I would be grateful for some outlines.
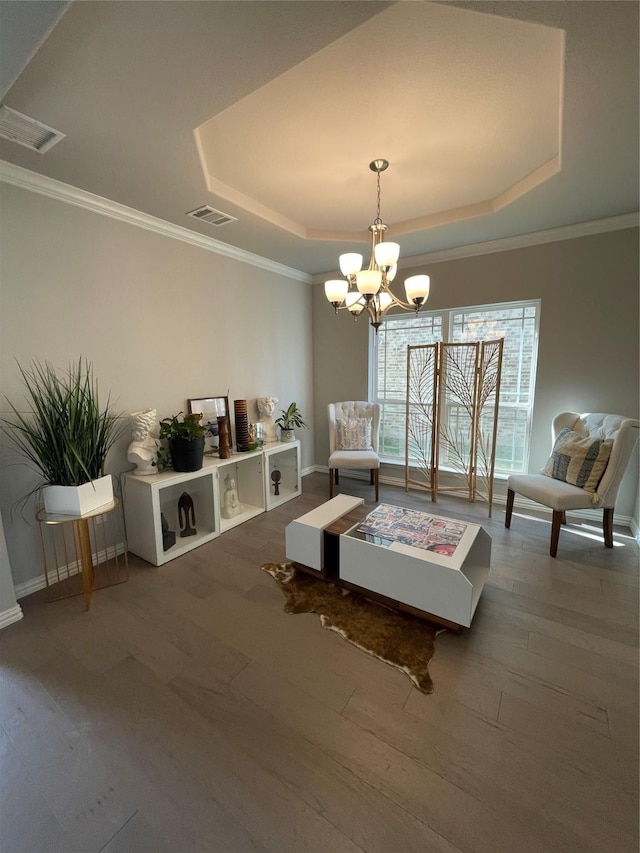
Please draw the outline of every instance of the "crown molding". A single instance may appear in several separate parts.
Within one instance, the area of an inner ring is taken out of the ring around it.
[[[640,226],[640,214],[632,213],[600,220],[591,221],[533,233],[511,237],[422,254],[401,259],[398,265],[400,269],[409,269],[414,267],[489,254],[509,251],[532,246],[572,239]],[[313,284],[323,283],[330,273],[323,273],[313,277]]]
[[[322,273],[314,276],[214,239],[102,197],[0,159],[0,181],[33,192],[166,236],[304,283],[323,283],[329,273]],[[403,269],[494,253],[636,227],[640,224],[640,214],[633,213],[563,227],[427,253],[405,258],[398,265]]]
[[[312,277],[308,274],[273,261],[150,215],[8,162],[0,159],[0,181],[5,183],[61,201],[107,217],[139,227],[145,230],[187,243],[195,246],[307,284],[312,283]]]
[[[637,227],[640,223],[640,214],[634,213],[541,231],[443,250],[406,258],[401,267],[412,267],[428,263],[435,263],[518,249],[536,245],[567,240],[613,231]]]

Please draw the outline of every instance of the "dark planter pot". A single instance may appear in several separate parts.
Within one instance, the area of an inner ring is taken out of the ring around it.
[[[190,472],[200,470],[203,464],[203,460],[205,441],[204,437],[194,439],[190,440],[182,438],[176,438],[170,439],[169,443],[173,469],[177,472]]]

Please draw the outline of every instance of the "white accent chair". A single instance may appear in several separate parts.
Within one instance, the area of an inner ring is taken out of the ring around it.
[[[623,416],[600,413],[586,413],[562,412],[554,418],[552,426],[553,444],[562,428],[568,428],[581,436],[597,439],[613,439],[610,458],[601,480],[594,493],[543,474],[513,474],[508,477],[505,527],[510,528],[515,492],[552,509],[552,526],[550,548],[550,555],[556,558],[561,525],[566,523],[566,510],[603,508],[603,523],[604,543],[606,547],[613,548],[613,526],[614,504],[622,478],[638,439],[640,422]]]
[[[345,401],[328,404],[329,432],[329,497],[333,498],[334,484],[339,484],[339,469],[370,470],[370,483],[375,486],[375,501],[379,501],[379,475],[380,459],[378,453],[380,410],[379,404],[365,401]],[[368,418],[372,419],[371,440],[371,448],[360,450],[345,450],[339,449],[337,419]]]

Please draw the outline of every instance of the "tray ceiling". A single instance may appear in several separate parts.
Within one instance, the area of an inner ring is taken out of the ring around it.
[[[39,41],[32,34],[20,74],[13,73],[3,103],[67,135],[44,155],[2,140],[0,158],[180,226],[311,274],[334,270],[339,252],[361,249],[376,211],[375,178],[368,162],[382,156],[392,164],[382,176],[382,217],[402,245],[402,258],[631,213],[638,211],[638,4],[627,2],[400,2],[180,2],[70,2],[56,22],[47,15]],[[34,20],[47,2],[0,1],[0,30],[24,29],[24,14]],[[205,204],[238,220],[217,229],[185,214]]]

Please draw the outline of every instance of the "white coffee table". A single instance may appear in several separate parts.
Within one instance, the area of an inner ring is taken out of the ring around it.
[[[469,627],[490,569],[491,539],[481,526],[458,520],[381,504],[361,522],[340,536],[340,554],[339,577],[344,586],[381,595],[389,603],[411,612],[418,612],[454,626]]]
[[[384,504],[373,507],[367,512],[360,499],[340,495],[289,524],[286,531],[286,555],[301,567],[396,608],[437,621],[452,628],[469,627],[490,569],[491,539],[481,526],[458,520]],[[358,518],[350,525],[349,516]]]

